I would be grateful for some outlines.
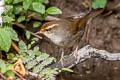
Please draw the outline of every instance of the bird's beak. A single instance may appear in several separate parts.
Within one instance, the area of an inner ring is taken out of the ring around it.
[[[34,34],[38,35],[36,34],[42,34],[44,32],[41,31],[39,31]]]
[[[40,34],[39,30],[38,32],[34,33],[37,35]]]
[[[43,31],[39,31],[39,34],[43,34]]]

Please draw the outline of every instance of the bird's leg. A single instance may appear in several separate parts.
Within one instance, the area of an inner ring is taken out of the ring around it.
[[[64,55],[65,51],[64,53],[65,49],[63,48],[59,51],[62,51],[60,60],[59,59],[58,64],[60,61],[62,65],[63,65]]]
[[[75,56],[76,58],[78,50],[78,44],[75,49],[72,53],[72,54],[69,55],[71,56]]]
[[[61,57],[58,63],[61,62],[62,66],[63,66],[64,54],[64,52],[62,50]]]
[[[64,58],[64,51],[62,51],[60,60],[63,60]]]

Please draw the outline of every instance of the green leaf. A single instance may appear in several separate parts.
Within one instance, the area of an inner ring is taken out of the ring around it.
[[[20,5],[15,5],[14,8],[14,14],[19,14],[22,10],[22,6]]]
[[[49,0],[43,0],[43,3],[48,4],[49,2]]]
[[[36,60],[34,60],[30,61],[29,63],[27,63],[25,67],[28,69],[30,69],[37,64]]]
[[[25,20],[25,16],[20,16],[17,20],[19,23]]]
[[[9,13],[10,15],[13,11],[13,5],[5,5],[5,11],[7,14],[6,13],[7,17]]]
[[[34,12],[33,13],[29,15],[29,17],[34,16],[32,17],[40,16],[42,16],[38,13]]]
[[[39,52],[39,46],[35,46],[33,51],[36,53],[38,50]]]
[[[42,0],[43,3],[48,4],[49,2],[49,0]]]
[[[32,38],[33,41],[37,41],[40,40],[36,37]]]
[[[3,16],[3,20],[4,24],[5,22],[9,23],[13,21],[14,21],[13,17],[11,17],[7,15],[5,16]]]
[[[46,13],[51,14],[62,14],[62,12],[59,8],[53,7],[49,7],[46,11]]]
[[[31,44],[32,46],[35,42],[36,41],[31,41],[30,45]]]
[[[5,73],[6,71],[6,65],[4,61],[0,59],[0,68],[1,72],[0,70],[1,73]]]
[[[42,0],[35,0],[32,2],[38,2],[42,3],[44,1]]]
[[[4,29],[8,32],[12,40],[19,41],[19,39],[17,33],[14,31],[16,30],[14,30],[10,27],[5,27]]]
[[[33,28],[35,28],[40,27],[41,23],[42,22],[35,21],[33,24]]]
[[[92,3],[92,8],[96,9],[99,8],[105,8],[106,4],[107,4],[107,0],[94,0]]]
[[[10,71],[9,72],[8,70],[6,74],[10,77],[14,78],[15,76],[14,72]]]
[[[7,64],[7,70],[12,70],[14,68],[14,64]]]
[[[27,52],[27,47],[25,43],[21,40],[19,43],[20,52],[22,53]]]
[[[28,49],[29,49],[33,46],[31,44],[28,44]]]
[[[13,3],[14,4],[15,4],[25,1],[23,0],[14,0]]]
[[[19,47],[21,51],[22,50],[23,51],[24,49],[26,53],[27,51],[27,47],[25,43],[21,40],[19,43]]]
[[[34,10],[35,11],[40,13],[43,14],[45,13],[45,7],[42,3],[38,2],[34,2],[32,5]]]
[[[70,72],[72,72],[74,71],[68,68],[62,68],[62,70]]]
[[[8,59],[12,60],[15,56],[15,54],[13,53],[7,53],[7,59]]]
[[[32,2],[38,2],[47,4],[48,3],[50,2],[47,0],[35,0]]]
[[[35,51],[35,55],[38,56],[42,53],[39,51]]]
[[[8,52],[11,46],[11,39],[9,33],[4,29],[0,29],[0,49],[5,50],[3,51]]]
[[[25,33],[27,39],[30,39],[30,32],[28,31],[26,31],[26,35]]]
[[[5,3],[9,4],[12,3],[13,0],[5,0]]]
[[[24,10],[28,10],[32,2],[32,0],[24,0],[23,4]]]

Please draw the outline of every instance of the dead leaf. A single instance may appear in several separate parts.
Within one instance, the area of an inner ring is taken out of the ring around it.
[[[13,80],[13,78],[12,77],[8,77],[8,79],[6,80]]]
[[[23,64],[21,59],[19,59],[14,65],[14,67],[12,71],[16,73],[18,73],[22,75],[23,76],[25,76],[26,73],[25,68]]]

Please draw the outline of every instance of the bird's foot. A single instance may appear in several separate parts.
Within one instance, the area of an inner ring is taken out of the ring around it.
[[[64,52],[62,50],[61,57],[58,63],[61,63],[63,67],[64,54]]]
[[[72,56],[76,57],[78,52],[78,47],[77,45],[75,49],[72,53],[72,54],[69,55]]]

